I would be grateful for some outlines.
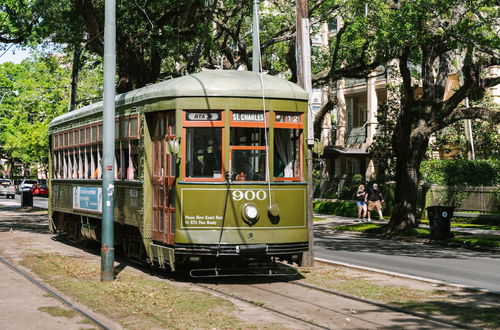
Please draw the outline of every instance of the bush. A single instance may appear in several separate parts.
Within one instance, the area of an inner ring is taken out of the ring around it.
[[[340,216],[353,217],[357,217],[357,208],[356,203],[352,202],[344,201],[313,201],[313,208],[314,212],[318,213],[335,215]]]
[[[431,160],[422,162],[420,170],[422,179],[426,182],[444,186],[493,186],[500,185],[500,160],[492,159],[488,160]]]

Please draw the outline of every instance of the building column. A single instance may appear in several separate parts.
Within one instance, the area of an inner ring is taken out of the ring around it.
[[[373,158],[369,158],[365,173],[365,179],[366,181],[370,181],[376,177],[376,168],[375,163]]]
[[[337,123],[337,131],[336,146],[345,146],[346,121],[347,110],[344,92],[345,83],[345,79],[341,79],[338,81],[337,92],[337,116],[338,114]]]
[[[366,142],[369,146],[373,142],[373,138],[376,132],[377,124],[377,120],[376,116],[378,107],[378,100],[375,87],[376,79],[376,72],[372,72],[368,77],[367,82],[367,127]]]

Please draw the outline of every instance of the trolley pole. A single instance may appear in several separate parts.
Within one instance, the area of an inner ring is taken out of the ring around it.
[[[116,60],[116,47],[115,0],[105,0],[105,20],[104,43],[104,84],[103,113],[103,130],[102,187],[102,230],[101,253],[101,281],[109,281],[114,280],[114,165],[115,143],[115,82]]]
[[[310,98],[312,90],[311,75],[310,50],[309,24],[307,0],[297,0],[296,5],[296,16],[297,20],[296,25],[296,48],[297,76],[298,84],[308,92]],[[314,142],[313,119],[313,115],[311,111],[310,102],[308,103],[307,138],[308,149],[307,156],[307,184],[308,188],[307,209],[307,221],[309,248],[307,252],[303,254],[302,265],[311,268],[314,264],[314,232],[313,221],[312,200],[313,196],[312,173],[313,164],[312,159],[313,155],[311,147]]]

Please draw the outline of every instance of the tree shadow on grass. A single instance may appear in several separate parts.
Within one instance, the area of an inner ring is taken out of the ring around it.
[[[420,313],[439,318],[447,317],[454,322],[462,324],[469,327],[475,327],[496,329],[500,328],[500,300],[499,296],[475,291],[464,290],[446,297],[446,301],[439,300],[414,301],[402,303],[396,302],[388,303],[394,306],[407,310]]]

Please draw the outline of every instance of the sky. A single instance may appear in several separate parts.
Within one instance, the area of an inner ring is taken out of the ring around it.
[[[6,52],[6,50],[9,46],[10,45],[0,44],[0,63],[11,62],[18,64],[24,59],[30,56],[29,50],[24,50],[18,47],[14,46],[10,47]]]

